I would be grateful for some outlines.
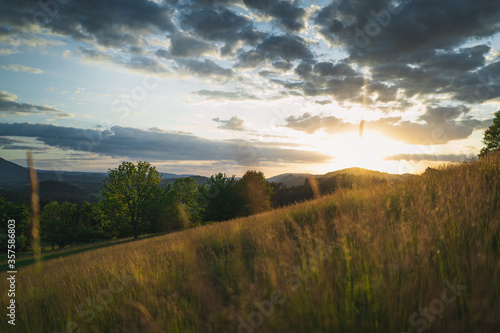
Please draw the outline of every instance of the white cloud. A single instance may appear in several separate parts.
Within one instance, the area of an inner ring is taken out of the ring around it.
[[[26,72],[34,74],[42,74],[43,72],[43,70],[36,68],[31,67],[22,65],[8,64],[10,65],[2,65],[1,68],[8,70],[17,72],[21,71],[22,72]]]

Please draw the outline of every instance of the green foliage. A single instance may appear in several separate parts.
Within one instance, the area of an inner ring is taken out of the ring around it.
[[[16,234],[16,252],[26,251],[30,244],[31,236],[29,227],[30,223],[31,215],[28,207],[22,203],[18,204],[6,201],[3,197],[0,197],[0,246],[1,252],[6,252],[8,237],[7,239],[8,220],[16,220],[15,228]]]
[[[241,215],[246,216],[271,210],[270,199],[273,190],[269,183],[266,180],[263,172],[252,170],[248,170],[243,176],[236,186],[236,191],[243,200],[245,204]]]
[[[133,230],[134,238],[137,238],[140,232],[140,227],[143,222],[147,220],[147,214],[154,210],[151,206],[156,203],[154,196],[160,192],[159,184],[161,176],[156,169],[147,162],[138,161],[136,166],[130,162],[124,162],[116,169],[108,171],[108,176],[104,181],[104,189],[101,193],[104,198],[102,207],[108,215],[108,224],[116,225],[120,221],[131,226]]]
[[[211,176],[206,185],[200,187],[200,201],[204,204],[203,221],[222,221],[231,219],[237,216],[244,204],[240,197],[237,194],[235,188],[237,182],[234,175],[230,177],[225,174],[219,173],[219,174]]]
[[[41,235],[43,241],[50,244],[53,250],[56,244],[59,248],[63,248],[77,240],[75,236],[78,230],[78,222],[79,224],[77,205],[67,202],[59,203],[55,200],[44,207],[41,214]]]
[[[500,151],[500,111],[497,111],[495,114],[492,125],[484,132],[483,142],[486,146],[481,149],[480,156],[482,156],[489,152],[494,151]]]

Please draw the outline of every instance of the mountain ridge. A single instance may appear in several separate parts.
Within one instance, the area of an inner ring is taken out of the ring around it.
[[[304,185],[305,179],[310,178],[323,179],[333,177],[342,174],[363,175],[372,176],[385,179],[388,181],[402,180],[403,179],[414,176],[414,175],[406,173],[407,174],[395,174],[356,167],[347,168],[328,172],[322,175],[320,174],[296,173],[288,173],[280,174],[266,179],[270,182],[281,183],[289,187]]]

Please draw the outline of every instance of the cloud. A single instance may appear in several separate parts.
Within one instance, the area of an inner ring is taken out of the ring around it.
[[[349,123],[344,123],[343,120],[334,116],[327,116],[319,115],[313,116],[309,113],[305,113],[300,116],[290,116],[285,119],[286,123],[285,127],[311,134],[321,129],[325,129],[330,132],[343,131],[347,128],[353,127]]]
[[[92,61],[98,62],[109,61],[135,71],[158,75],[170,73],[170,72],[165,66],[165,65],[153,57],[146,56],[142,55],[132,55],[129,57],[125,58],[113,55],[89,48],[79,48],[77,53]]]
[[[411,105],[439,99],[449,106],[460,103],[477,104],[500,100],[500,61],[488,38],[497,38],[500,33],[500,3],[489,0],[418,0],[337,0],[326,3],[277,0],[169,0],[165,1],[137,0],[73,0],[58,6],[55,14],[37,22],[34,15],[41,8],[29,0],[20,0],[9,3],[0,3],[0,43],[17,50],[20,45],[45,46],[63,42],[79,47],[77,54],[93,61],[107,62],[137,71],[161,75],[177,71],[182,78],[190,76],[214,84],[193,93],[206,98],[232,100],[256,99],[253,94],[242,92],[265,86],[277,98],[288,95],[317,96],[319,100],[331,100],[341,105],[368,103],[370,109],[405,112]],[[223,91],[219,86],[221,81],[232,79],[234,92]],[[474,127],[470,119],[460,119],[459,123],[467,128]],[[9,48],[0,55],[16,52]]]
[[[5,69],[5,70],[26,72],[34,74],[40,74],[44,72],[40,69],[22,65],[8,64],[10,65],[2,65],[1,68]]]
[[[0,49],[0,56],[10,55],[19,53],[19,51],[10,49]]]
[[[314,17],[314,21],[323,37],[333,44],[340,44],[347,48],[353,58],[360,60],[385,62],[389,59],[393,60],[399,57],[412,56],[420,52],[431,50],[449,50],[460,45],[468,39],[490,36],[500,31],[498,20],[500,9],[500,3],[493,4],[490,0],[462,0],[458,3],[452,0],[436,1],[429,0],[413,1],[404,0],[400,1],[375,0],[371,1],[355,0],[338,0],[318,10]]]
[[[210,52],[214,50],[214,46],[206,42],[201,41],[186,34],[181,33],[175,35],[171,37],[171,41],[170,54],[175,57],[198,57],[202,55]]]
[[[61,118],[66,118],[74,116],[61,110],[48,106],[44,106],[27,103],[21,103],[17,102],[17,96],[11,93],[4,91],[0,91],[0,116],[21,115],[46,114],[54,117]]]
[[[0,146],[4,147],[5,146],[14,145],[12,144],[18,143],[25,142],[21,140],[17,140],[4,137],[0,137]]]
[[[229,78],[233,76],[233,69],[224,68],[216,64],[215,61],[208,59],[204,59],[204,61],[200,61],[192,59],[187,61],[179,61],[180,65],[181,63],[187,71],[202,77],[210,77]]]
[[[364,130],[371,130],[381,133],[395,140],[404,142],[408,144],[420,144],[429,145],[444,144],[450,141],[469,138],[473,131],[487,128],[491,123],[492,119],[486,120],[478,120],[465,116],[470,110],[465,106],[449,107],[428,107],[425,113],[419,117],[426,123],[420,123],[408,121],[404,121],[399,117],[388,117],[373,121],[364,121]],[[323,130],[330,134],[334,134],[357,131],[359,124],[350,123],[331,115],[312,115],[307,112],[300,116],[292,116],[285,118],[286,124],[282,126],[310,134]]]
[[[413,161],[417,162],[422,161],[428,161],[451,162],[462,162],[466,160],[475,156],[476,155],[458,154],[400,154],[396,155],[391,155],[384,158],[386,160],[394,160],[399,161],[403,160],[408,161]]]
[[[28,0],[19,0],[11,3],[0,5],[0,24],[20,28],[29,28],[29,23],[40,25],[54,33],[69,36],[78,41],[89,42],[95,42],[103,46],[112,47],[131,45],[142,45],[142,36],[176,31],[172,21],[173,13],[172,8],[153,1],[141,0],[111,0],[107,1],[91,0],[76,0],[68,1],[61,5],[57,4],[48,10],[52,15],[46,15],[42,8]],[[37,8],[41,14],[36,17]],[[26,20],[21,20],[22,16]]]
[[[243,131],[245,130],[244,119],[236,115],[232,117],[228,120],[222,120],[218,117],[213,119],[212,120],[221,124],[221,125],[218,126],[218,128],[231,130],[238,131]]]
[[[302,8],[295,6],[290,2],[278,0],[243,0],[244,3],[248,8],[255,9],[273,18],[281,26],[290,31],[295,31],[302,30],[305,26],[304,19],[306,15],[306,11]]]
[[[16,136],[33,137],[47,145],[68,150],[90,152],[112,157],[125,157],[137,160],[162,161],[231,161],[244,165],[256,165],[260,163],[275,162],[300,163],[321,163],[330,160],[331,156],[316,152],[290,149],[267,147],[258,143],[241,140],[236,141],[210,140],[186,133],[144,130],[135,128],[115,126],[108,130],[76,128],[42,124],[16,123],[12,124],[0,123],[0,132],[6,136]]]
[[[218,42],[222,42],[225,44],[220,49],[221,55],[226,55],[232,53],[239,42],[242,42],[249,45],[254,45],[266,35],[266,34],[255,29],[252,21],[226,8],[216,6],[212,7],[204,7],[189,11],[183,11],[180,17],[180,24],[183,29],[207,41]]]
[[[312,60],[314,56],[307,46],[305,41],[301,36],[290,35],[281,35],[277,36],[273,35],[269,36],[262,41],[255,49],[240,53],[238,57],[239,59],[238,67],[255,67],[267,60],[279,60],[288,62],[294,60]]]
[[[194,92],[195,95],[202,96],[208,99],[219,100],[231,100],[235,101],[240,100],[256,100],[259,98],[254,95],[242,91],[236,92],[227,91],[211,90],[200,90]]]
[[[438,124],[444,124],[451,121],[454,121],[461,116],[467,114],[470,110],[470,108],[464,105],[454,106],[437,107],[427,106],[425,114],[419,117],[420,120],[423,120],[429,124],[435,125]]]

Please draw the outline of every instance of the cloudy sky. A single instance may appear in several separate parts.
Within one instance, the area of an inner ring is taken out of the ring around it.
[[[286,172],[322,173],[346,167],[357,166],[396,173],[419,172],[428,165],[459,161],[480,151],[483,132],[491,123],[492,114],[500,108],[500,2],[492,0],[358,0],[306,1],[264,0],[45,0],[0,1],[0,157],[25,165],[26,149],[34,150],[37,168],[50,170],[101,171],[116,167],[121,161],[147,160],[164,172],[210,175],[217,172],[240,175],[249,168],[263,170],[267,177]]]

